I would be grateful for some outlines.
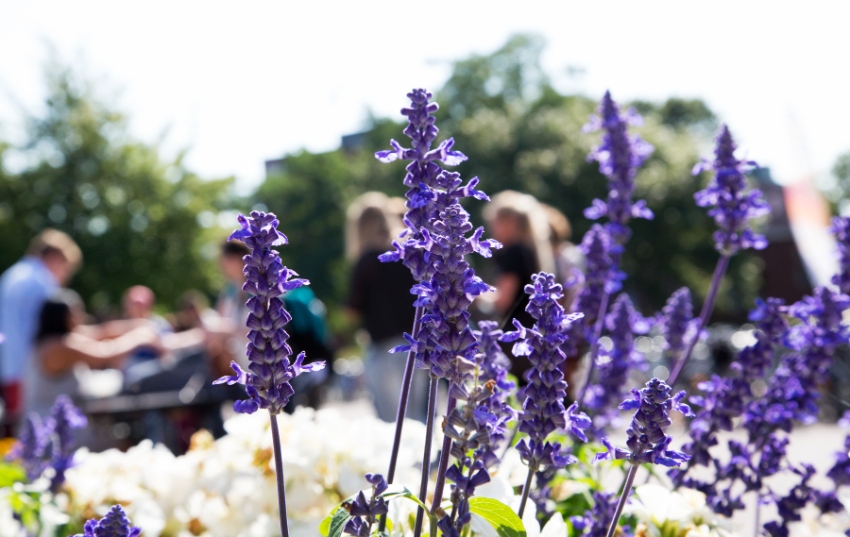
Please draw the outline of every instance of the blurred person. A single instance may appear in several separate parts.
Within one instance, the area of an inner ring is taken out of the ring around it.
[[[120,368],[130,354],[141,347],[161,348],[161,338],[150,326],[140,325],[130,328],[119,336],[115,332],[115,324],[102,332],[112,336],[108,339],[96,339],[90,335],[98,330],[82,326],[85,316],[83,303],[77,294],[69,290],[61,290],[46,300],[40,309],[32,354],[25,363],[24,378],[24,406],[27,413],[34,412],[44,415],[48,414],[56,396],[66,394],[75,399],[79,397],[79,380],[75,370],[81,367],[95,369]]]
[[[0,332],[5,335],[6,340],[0,347],[0,390],[6,409],[5,421],[0,415],[0,420],[12,424],[20,418],[24,396],[21,392],[26,365],[33,356],[34,339],[38,330],[40,312],[47,299],[69,281],[81,264],[82,256],[80,249],[69,235],[54,229],[46,229],[33,238],[23,258],[3,273],[0,279]]]
[[[491,237],[502,243],[502,248],[493,251],[493,260],[496,267],[496,275],[493,281],[495,292],[482,295],[477,300],[479,309],[497,319],[502,325],[503,329],[510,330],[514,319],[531,328],[536,320],[526,311],[529,299],[523,288],[530,283],[532,275],[541,271],[552,273],[555,269],[549,242],[549,225],[540,203],[531,195],[509,190],[494,195],[491,202],[484,208],[484,218]],[[519,377],[530,365],[526,357],[512,359],[512,372]],[[503,348],[508,356],[512,356],[511,345],[504,344]]]
[[[546,214],[549,227],[549,239],[554,265],[554,274],[557,282],[564,286],[564,296],[563,305],[568,312],[570,305],[577,295],[580,287],[575,284],[577,273],[584,270],[584,257],[580,249],[570,241],[572,234],[572,229],[569,221],[565,214],[553,206],[540,203]]]
[[[391,249],[391,242],[403,228],[398,202],[391,201],[385,194],[369,191],[356,199],[348,208],[345,234],[347,259],[354,263],[348,304],[350,315],[360,322],[370,338],[366,351],[364,376],[379,419],[390,422],[395,421],[398,408],[398,401],[406,363],[406,353],[389,354],[389,350],[396,346],[407,344],[402,333],[411,331],[415,313],[411,288],[415,283],[408,268],[401,263],[382,263],[377,256]],[[417,369],[414,373],[407,416],[425,422],[427,401],[428,379],[426,371]]]
[[[197,290],[190,290],[183,293],[178,300],[177,306],[177,310],[172,314],[170,323],[175,332],[180,332],[195,328],[203,328],[205,325],[215,323],[218,316],[217,312],[210,308],[210,303],[206,296],[201,292]]]
[[[147,324],[160,335],[168,334],[173,332],[171,325],[162,317],[154,313],[155,295],[151,289],[142,285],[138,285],[127,288],[122,297],[123,319],[134,320]],[[130,356],[125,365],[128,370],[138,364],[158,358],[160,354],[157,349],[140,347]]]

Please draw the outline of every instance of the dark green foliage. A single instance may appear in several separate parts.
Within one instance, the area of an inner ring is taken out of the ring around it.
[[[52,227],[65,231],[79,244],[84,256],[84,266],[71,283],[95,309],[117,303],[123,291],[131,285],[144,284],[155,290],[160,303],[171,304],[187,288],[212,292],[217,275],[215,241],[220,240],[222,231],[202,228],[198,216],[205,211],[215,212],[229,205],[228,192],[232,180],[204,181],[185,169],[180,162],[164,162],[154,147],[127,138],[125,119],[96,97],[88,86],[75,79],[68,69],[54,66],[47,72],[48,96],[44,112],[29,119],[28,144],[21,150],[32,164],[18,174],[0,174],[0,269],[4,270],[22,255],[30,239],[41,229]]]
[[[580,130],[596,107],[596,100],[581,96],[563,95],[550,86],[538,60],[544,44],[536,37],[519,35],[491,55],[475,56],[455,62],[452,76],[438,93],[440,140],[451,135],[469,160],[458,168],[464,178],[479,176],[482,188],[491,195],[508,188],[527,192],[563,211],[573,223],[575,243],[591,225],[582,214],[594,197],[605,197],[608,188],[595,163],[587,163],[587,155],[599,136],[583,134]],[[644,312],[660,309],[668,295],[683,284],[691,286],[697,298],[705,294],[717,256],[712,246],[713,222],[694,204],[693,195],[708,178],[690,176],[698,157],[707,155],[718,120],[702,101],[673,98],[663,103],[633,103],[646,119],[639,133],[657,148],[638,175],[636,196],[646,199],[657,217],[651,221],[634,221],[634,234],[624,257],[624,268],[630,275],[626,285]],[[360,137],[360,149],[317,155],[303,153],[285,158],[289,167],[284,175],[267,179],[256,198],[278,214],[292,241],[287,253],[293,266],[313,280],[317,294],[331,304],[343,299],[347,275],[342,270],[342,223],[347,202],[366,190],[379,190],[394,195],[403,194],[404,165],[376,163],[372,152],[387,148],[390,137],[407,144],[402,132],[403,124],[388,120],[374,120],[373,127]],[[747,253],[734,260],[728,280],[734,287],[722,289],[718,307],[720,316],[740,316],[758,291],[757,269]],[[469,203],[469,208],[480,224],[481,203]],[[323,230],[322,250],[317,251],[314,245],[319,229]],[[305,202],[309,207],[294,208]]]

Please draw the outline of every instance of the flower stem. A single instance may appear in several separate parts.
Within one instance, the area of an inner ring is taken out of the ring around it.
[[[702,331],[705,327],[713,311],[720,285],[729,265],[730,257],[728,254],[723,254],[718,260],[709,290],[701,311],[696,332],[694,334],[684,352],[675,366],[672,373],[667,381],[667,385],[674,386],[689,359]]]
[[[610,524],[606,537],[613,537],[617,528],[620,517],[622,514],[624,507],[632,488],[639,466],[635,464],[633,464],[628,473],[622,493],[617,505],[616,511]]]
[[[281,446],[280,434],[276,414],[270,413],[271,432],[272,432],[274,458],[275,462],[275,470],[278,493],[278,502],[281,533],[281,537],[289,537],[285,496],[284,475]]]
[[[525,508],[530,491],[532,480],[535,470],[529,465],[528,473],[524,487],[523,487],[521,499],[518,511],[518,515],[520,519],[522,519]]]
[[[386,478],[388,483],[393,483],[402,434],[403,425],[406,414],[415,366],[415,354],[412,349],[408,353],[400,394],[393,443],[389,465],[389,467]],[[423,311],[423,307],[419,306],[415,308],[415,314],[412,334],[415,338],[420,326],[420,322]],[[379,525],[379,531],[382,532],[386,529],[387,514],[382,514]]]
[[[585,381],[576,400],[578,404],[578,411],[581,411],[583,405],[587,390],[591,384],[599,347],[599,343],[604,325],[604,321],[607,311],[610,294],[606,291],[603,295],[595,323],[594,330],[591,342],[591,347],[589,353],[590,361]]]
[[[438,383],[438,379],[431,375],[429,389],[428,412],[426,423],[426,432],[425,445],[423,453],[422,469],[419,498],[423,504],[427,496],[427,491],[430,475],[431,447],[433,442],[434,416]],[[414,529],[414,537],[420,537],[424,515],[424,509],[420,506],[418,506]]]
[[[445,484],[446,474],[450,455],[451,441],[450,436],[444,435],[441,454],[435,486],[434,495],[431,511],[433,513],[439,508],[442,500],[443,491]],[[449,416],[456,406],[457,402],[455,398],[450,396],[448,400],[446,415]]]

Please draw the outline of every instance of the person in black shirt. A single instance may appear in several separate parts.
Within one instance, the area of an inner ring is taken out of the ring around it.
[[[400,390],[407,357],[406,353],[388,353],[394,347],[406,344],[403,333],[412,331],[415,310],[413,306],[414,296],[409,292],[414,283],[409,269],[399,262],[382,263],[377,256],[391,249],[391,240],[404,228],[399,214],[404,210],[403,200],[392,200],[379,192],[369,192],[356,199],[349,208],[346,232],[347,252],[349,259],[356,260],[352,276],[348,306],[353,316],[358,319],[369,336],[370,341],[366,350],[364,375],[379,418],[389,422],[395,421]],[[427,411],[427,373],[422,370],[415,370],[407,416],[424,422]]]
[[[485,209],[484,216],[490,235],[503,244],[502,250],[494,250],[493,258],[497,271],[493,284],[497,291],[491,295],[484,295],[484,309],[491,308],[492,314],[503,326],[505,330],[513,330],[512,320],[516,319],[527,327],[532,327],[535,320],[526,310],[528,296],[524,291],[525,285],[531,284],[531,275],[541,271],[552,272],[554,268],[548,240],[549,234],[548,221],[540,203],[532,196],[514,191],[504,191],[494,196]],[[512,372],[519,377],[529,365],[527,359],[514,358]],[[511,357],[510,345],[505,345],[506,354]]]

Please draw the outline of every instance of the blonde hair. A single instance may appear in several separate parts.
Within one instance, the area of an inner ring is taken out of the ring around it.
[[[549,241],[550,229],[546,213],[538,200],[531,195],[511,190],[506,190],[493,196],[491,202],[485,206],[483,214],[486,221],[491,224],[497,220],[507,217],[511,217],[515,219],[519,227],[520,242],[531,248],[535,255],[539,270],[544,272],[553,273],[555,266]]]
[[[63,232],[52,228],[49,228],[42,231],[33,238],[30,243],[27,250],[27,254],[36,257],[42,257],[52,254],[59,254],[68,262],[72,271],[76,271],[82,263],[82,254],[80,248],[70,236]]]
[[[346,215],[345,239],[346,243],[346,258],[351,261],[355,261],[368,250],[390,250],[392,241],[404,228],[401,217],[404,207],[404,202],[398,198],[390,198],[381,192],[367,192],[358,197],[349,205]]]

